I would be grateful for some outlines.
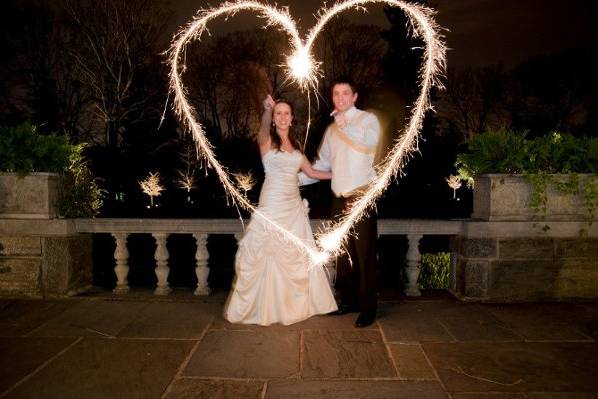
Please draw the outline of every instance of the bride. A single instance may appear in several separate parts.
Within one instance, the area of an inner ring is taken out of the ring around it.
[[[260,214],[253,214],[239,245],[235,260],[236,274],[232,290],[224,309],[224,318],[233,323],[268,325],[275,323],[286,325],[298,322],[317,314],[325,314],[336,310],[337,306],[326,275],[321,266],[311,266],[309,256],[302,250],[288,241],[263,218],[269,219],[293,234],[308,246],[316,249],[309,221],[307,204],[300,197],[297,172],[301,170],[310,177],[318,179],[331,179],[331,173],[314,170],[290,132],[294,114],[292,104],[284,100],[275,101],[268,95],[264,102],[264,111],[258,139],[265,175],[265,180],[260,194],[258,210]],[[273,118],[273,128],[269,127]]]

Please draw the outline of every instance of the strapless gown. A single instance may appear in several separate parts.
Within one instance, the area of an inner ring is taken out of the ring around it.
[[[240,241],[235,259],[235,268],[236,274],[230,295],[224,309],[224,318],[233,323],[268,325],[275,323],[286,325],[298,322],[317,314],[324,314],[334,311],[337,307],[326,272],[322,266],[312,266],[306,253],[288,241],[283,236],[264,220],[265,217],[292,233],[310,247],[315,248],[315,243],[309,222],[307,202],[301,199],[297,174],[302,161],[302,155],[299,151],[289,152],[271,150],[264,155],[262,159],[265,172],[265,179],[260,195],[258,209],[264,216],[253,214]]]

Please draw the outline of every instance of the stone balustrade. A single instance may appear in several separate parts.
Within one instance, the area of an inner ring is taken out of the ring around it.
[[[405,235],[409,246],[405,257],[408,277],[407,295],[420,295],[417,284],[421,260],[419,245],[422,238],[428,235],[451,236],[450,291],[463,300],[508,302],[515,301],[559,300],[571,298],[598,299],[598,223],[577,220],[569,221],[494,221],[470,219],[456,220],[378,219],[378,231],[380,235]],[[155,295],[167,295],[171,289],[168,282],[170,257],[167,242],[170,235],[177,234],[191,235],[195,240],[195,272],[197,279],[195,294],[206,295],[210,293],[207,241],[211,234],[229,234],[240,240],[243,230],[243,222],[237,219],[0,219],[0,296],[21,296],[46,297],[74,295],[89,288],[93,275],[92,234],[110,234],[115,242],[114,258],[115,294],[126,294],[129,290],[129,250],[127,242],[131,235],[140,234],[152,235],[156,245],[154,253],[156,282]],[[313,231],[317,232],[326,221],[312,220]]]
[[[76,230],[80,233],[110,233],[116,242],[114,255],[116,282],[114,293],[123,294],[130,291],[127,278],[129,270],[128,262],[129,254],[127,247],[127,239],[132,234],[151,234],[156,244],[154,258],[156,262],[155,271],[157,283],[154,293],[158,295],[167,295],[171,289],[168,282],[169,266],[169,253],[166,243],[170,234],[190,234],[196,239],[195,270],[197,278],[196,295],[207,295],[211,292],[208,283],[209,270],[208,265],[209,255],[206,244],[210,234],[232,234],[238,240],[242,237],[243,225],[240,220],[232,219],[78,219],[74,221]],[[439,220],[410,220],[378,219],[378,235],[407,235],[409,248],[407,253],[408,277],[407,295],[420,296],[417,280],[419,276],[421,256],[419,246],[421,238],[425,235],[457,235],[461,229],[461,221]],[[317,231],[327,224],[326,220],[311,220],[312,230]]]

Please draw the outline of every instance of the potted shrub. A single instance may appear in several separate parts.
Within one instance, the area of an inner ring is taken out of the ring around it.
[[[503,129],[474,136],[468,143],[468,151],[457,156],[456,166],[460,176],[474,187],[474,200],[472,218],[492,221],[565,220],[585,220],[591,224],[596,218],[595,208],[598,203],[598,138],[577,138],[569,134],[555,133],[542,137],[528,139],[525,134]]]
[[[17,126],[0,128],[0,218],[50,219],[58,216],[69,217],[95,216],[101,204],[101,192],[82,159],[83,145],[75,145],[69,144],[66,136],[53,133],[45,135],[39,134],[35,126],[27,122]]]

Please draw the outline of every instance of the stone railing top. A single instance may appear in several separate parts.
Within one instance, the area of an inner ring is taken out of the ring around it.
[[[192,233],[227,234],[234,234],[242,231],[241,219],[162,219],[144,218],[140,219],[118,218],[97,218],[95,219],[75,219],[77,231],[89,233],[110,233],[114,232],[137,233]]]
[[[463,224],[461,235],[472,238],[510,238],[533,237],[573,238],[586,237],[591,238],[598,237],[598,223],[595,222],[590,225],[587,221],[490,221],[470,220]]]
[[[191,233],[226,234],[235,234],[243,231],[243,224],[247,224],[249,220],[231,219],[117,219],[100,218],[96,219],[74,219],[77,232],[96,233],[111,233],[115,232],[138,233]],[[462,230],[462,220],[394,219],[378,219],[378,228],[379,234],[418,234],[441,235],[456,235]],[[318,231],[323,226],[329,224],[330,220],[312,219],[311,223],[313,231]]]
[[[0,235],[47,236],[60,236],[76,234],[77,232],[76,224],[74,219],[6,219],[0,218]]]
[[[248,220],[232,219],[143,219],[121,218],[73,219],[0,219],[0,235],[41,236],[60,236],[81,233],[149,233],[188,234],[198,233],[215,234],[235,234],[243,231],[243,223],[247,224]],[[574,238],[582,236],[593,238],[598,236],[598,223],[589,224],[583,221],[554,221],[540,222],[518,221],[485,221],[470,219],[455,220],[411,219],[382,219],[378,220],[378,232],[382,235],[461,235],[465,237],[499,238],[506,237],[563,237]],[[328,224],[329,220],[311,219],[313,232],[318,232],[322,226]]]

